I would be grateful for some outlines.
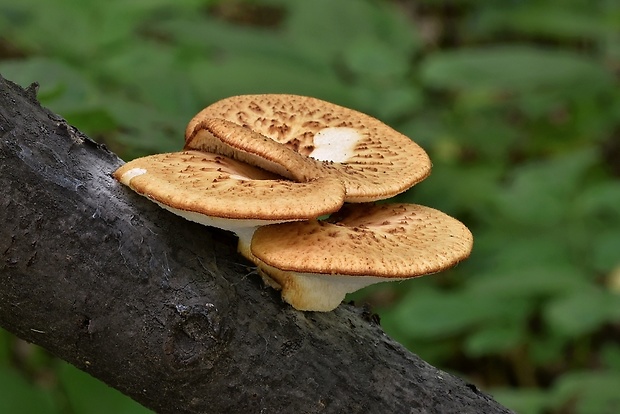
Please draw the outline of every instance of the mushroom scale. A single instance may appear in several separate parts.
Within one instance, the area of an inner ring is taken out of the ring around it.
[[[449,268],[469,256],[473,243],[473,238],[467,227],[457,220],[435,209],[413,204],[383,204],[379,205],[355,204],[346,206],[337,213],[325,221],[314,220],[261,227],[252,235],[251,250],[255,261],[264,274],[274,280],[281,286],[283,298],[297,309],[328,311],[336,307],[344,299],[344,295],[376,282],[400,280],[437,272]]]
[[[409,138],[370,116],[357,111],[311,97],[280,94],[260,95],[244,95],[227,98],[217,102],[202,110],[191,120],[186,129],[186,145],[192,149],[192,141],[202,128],[201,123],[208,119],[221,118],[242,126],[287,146],[297,153],[314,159],[320,175],[335,175],[343,181],[347,190],[346,202],[366,202],[389,198],[404,191],[430,175],[431,163],[427,153]],[[248,151],[255,154],[256,149],[242,148],[230,141],[231,135],[219,137],[238,152]],[[307,171],[292,169],[293,179],[304,182],[307,178]],[[261,145],[257,140],[255,148]]]
[[[136,159],[121,166],[114,174],[116,179],[168,210],[189,220],[235,232],[240,236],[240,249],[249,249],[249,240],[255,227],[275,223],[315,218],[338,210],[343,204],[344,188],[341,182],[331,176],[304,183],[293,182],[260,169],[220,155],[196,151],[181,152],[158,154]]]

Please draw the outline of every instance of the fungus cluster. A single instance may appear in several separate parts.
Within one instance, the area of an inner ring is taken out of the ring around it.
[[[338,306],[346,294],[377,282],[401,280],[444,270],[468,257],[473,241],[471,233],[461,222],[435,209],[413,204],[378,204],[374,202],[392,197],[408,189],[430,175],[431,163],[425,151],[410,139],[368,115],[314,98],[291,95],[270,94],[234,96],[217,102],[198,113],[186,127],[184,151],[137,158],[121,167],[113,174],[119,181],[168,210],[189,220],[234,232],[239,238],[239,251],[255,264],[266,283],[282,291],[282,298],[296,309],[311,311],[329,311]]]

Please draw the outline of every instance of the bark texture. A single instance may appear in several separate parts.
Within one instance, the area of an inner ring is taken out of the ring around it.
[[[235,250],[236,240],[230,234],[182,220],[118,184],[110,175],[123,162],[115,155],[39,105],[32,89],[24,90],[0,77],[0,325],[26,340],[39,345],[135,399],[143,405],[161,413],[287,412],[304,413],[501,413],[510,412],[472,385],[429,365],[388,337],[364,310],[345,304],[330,313],[299,312],[282,303],[277,292],[265,287]]]

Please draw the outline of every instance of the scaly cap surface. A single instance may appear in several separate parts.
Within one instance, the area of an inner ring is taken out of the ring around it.
[[[236,96],[224,99],[209,106],[196,115],[189,123],[186,130],[186,142],[190,145],[206,119],[221,118],[250,129],[257,133],[287,146],[298,153],[316,160],[322,175],[335,175],[343,181],[347,191],[346,202],[365,202],[388,198],[404,191],[430,175],[431,163],[425,151],[410,139],[376,119],[360,112],[311,97],[280,94]],[[293,168],[291,177],[299,181],[307,180],[307,170],[296,172]],[[258,143],[249,152],[256,154],[262,143]],[[247,146],[244,150],[237,147],[237,151],[248,151]],[[229,137],[222,137],[225,142]]]
[[[309,219],[338,210],[343,203],[344,188],[337,179],[327,177],[304,183],[292,182],[257,168],[220,155],[194,151],[159,154],[136,159],[120,167],[114,174],[119,181],[162,206],[190,220],[227,229],[232,228],[215,224],[212,218],[232,220],[233,228],[269,224],[277,222]]]

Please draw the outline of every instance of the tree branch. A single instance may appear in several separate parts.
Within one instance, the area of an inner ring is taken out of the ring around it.
[[[298,312],[282,302],[277,292],[263,286],[235,250],[236,241],[230,234],[182,220],[120,185],[110,175],[123,162],[115,155],[39,105],[33,94],[0,77],[0,326],[42,347],[125,393],[147,407],[162,413],[246,412],[481,413],[504,413],[509,412],[474,386],[429,365],[391,339],[362,310],[346,304],[329,313]]]

